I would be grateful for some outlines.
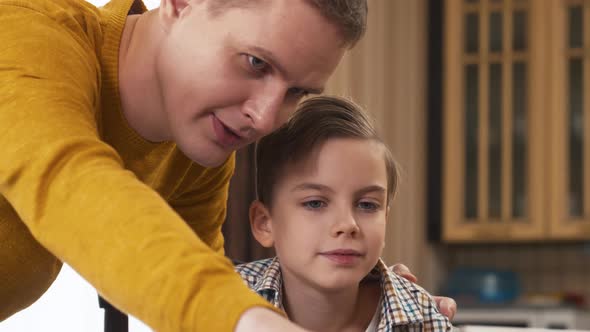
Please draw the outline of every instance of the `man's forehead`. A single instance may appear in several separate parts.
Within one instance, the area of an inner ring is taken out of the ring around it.
[[[312,93],[321,93],[326,82],[335,69],[346,49],[343,39],[338,28],[327,19],[313,6],[309,4],[307,0],[247,0],[245,4],[254,2],[259,4],[242,10],[228,12],[220,17],[219,29],[227,29],[226,34],[230,39],[239,52],[254,55],[269,63],[279,74],[296,87],[308,90]]]

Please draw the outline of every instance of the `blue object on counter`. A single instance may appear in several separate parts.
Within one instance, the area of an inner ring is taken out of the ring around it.
[[[520,283],[517,274],[512,271],[483,268],[460,267],[454,270],[451,274],[443,291],[446,295],[455,298],[459,303],[466,302],[485,305],[496,304],[504,304],[512,302],[517,299],[521,291]]]

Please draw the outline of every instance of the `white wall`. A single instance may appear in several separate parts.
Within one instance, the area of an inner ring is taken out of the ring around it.
[[[104,315],[103,310],[99,308],[97,294],[93,287],[68,266],[64,265],[56,281],[38,301],[28,308],[0,323],[0,332],[32,332],[43,331],[52,332],[56,331],[63,332],[104,332]],[[129,332],[147,332],[151,330],[140,322],[131,317]],[[149,10],[159,5],[159,0],[143,0]],[[88,0],[95,5],[101,6],[108,2],[108,0]]]
[[[99,308],[97,294],[93,287],[68,266],[64,265],[57,279],[45,294],[33,305],[0,323],[0,332],[35,332],[40,331],[55,332],[104,332],[104,315],[103,310]],[[147,332],[152,331],[136,319],[130,318],[130,332]]]

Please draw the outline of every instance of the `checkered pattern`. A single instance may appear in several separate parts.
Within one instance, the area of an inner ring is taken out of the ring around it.
[[[448,319],[439,312],[431,296],[422,288],[397,275],[387,267],[383,261],[379,260],[376,266],[366,278],[376,278],[380,280],[383,297],[379,323],[376,332],[407,332],[422,331],[426,332],[441,331],[451,331],[452,327]],[[268,301],[278,308],[283,309],[282,300],[282,278],[278,258],[270,258],[236,266],[236,270],[242,277],[248,286]]]

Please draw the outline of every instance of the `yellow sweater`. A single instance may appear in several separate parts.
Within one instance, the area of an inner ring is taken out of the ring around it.
[[[158,331],[232,331],[239,317],[246,309],[256,306],[273,307],[248,289],[223,255],[222,223],[225,217],[228,183],[234,168],[233,156],[220,168],[206,169],[190,161],[171,143],[153,144],[144,140],[128,126],[121,112],[118,91],[118,48],[125,20],[130,9],[145,11],[143,4],[129,0],[114,0],[100,10],[82,0],[0,0],[0,321],[31,303],[54,281],[63,260],[69,264],[98,289],[104,297],[119,308],[136,316]]]

